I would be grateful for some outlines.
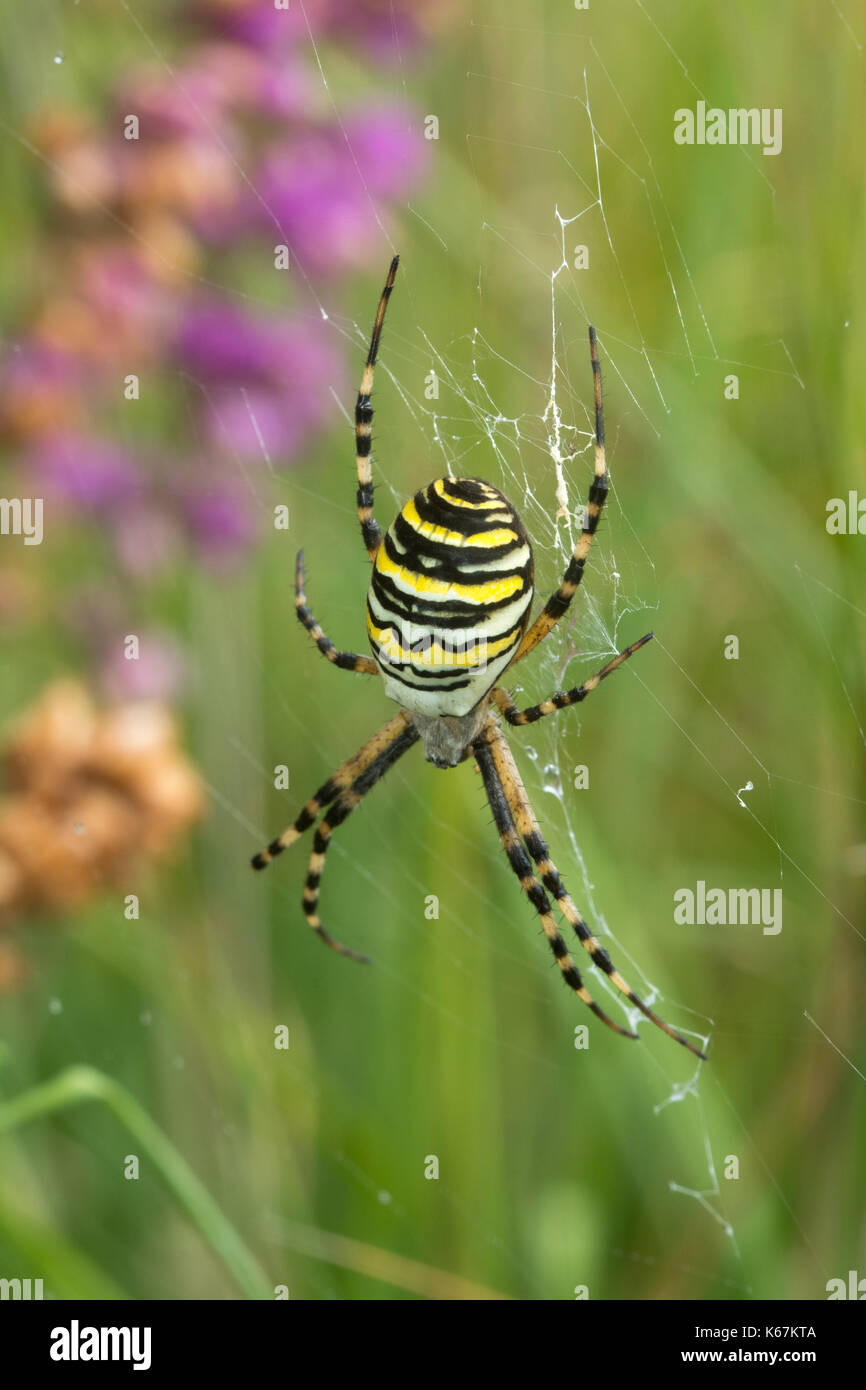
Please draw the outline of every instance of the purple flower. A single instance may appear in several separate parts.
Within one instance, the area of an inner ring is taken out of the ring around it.
[[[278,8],[273,0],[187,0],[182,9],[200,22],[199,38],[182,36],[171,78],[155,61],[126,68],[115,89],[114,135],[86,120],[65,118],[50,128],[61,199],[76,216],[91,211],[95,195],[132,235],[95,233],[89,223],[59,223],[47,246],[68,267],[40,312],[40,332],[6,355],[0,367],[0,428],[22,449],[35,491],[97,522],[115,551],[119,573],[137,582],[150,580],[181,559],[185,549],[217,566],[244,555],[269,522],[244,480],[242,465],[283,465],[302,456],[313,434],[339,419],[334,398],[348,399],[344,366],[350,347],[335,320],[254,312],[216,286],[234,277],[236,259],[213,265],[209,250],[255,239],[250,258],[285,240],[302,270],[331,282],[343,272],[378,264],[383,221],[395,201],[405,200],[426,168],[431,151],[409,106],[371,104],[334,117],[310,40],[393,58],[418,40],[414,0],[307,0]],[[88,434],[90,420],[118,421],[119,385],[127,371],[141,373],[150,400],[163,399],[166,414],[137,408],[122,412],[133,446]],[[141,123],[141,141],[117,140],[116,112],[135,112]],[[153,427],[181,442],[147,445],[138,432]],[[183,377],[186,408],[171,385]],[[421,25],[433,2],[417,0]]]
[[[260,225],[272,226],[275,218],[294,254],[308,273],[324,276],[366,266],[380,244],[382,199],[404,198],[425,174],[430,149],[417,128],[413,130],[408,108],[382,107],[353,115],[345,122],[346,136],[331,129],[307,133],[272,148],[265,157],[255,180],[263,204],[249,200],[251,214]]]
[[[183,87],[203,110],[221,110],[255,114],[275,115],[308,121],[318,102],[325,107],[321,84],[315,81],[307,64],[296,54],[282,49],[275,53],[271,45],[265,53],[254,52],[237,44],[216,41],[198,48],[182,76]]]
[[[206,433],[213,446],[222,453],[260,461],[266,456],[276,465],[296,455],[311,432],[330,419],[334,408],[330,390],[343,394],[344,376],[342,361],[329,328],[318,319],[284,322],[274,317],[257,316],[215,300],[200,303],[183,321],[174,351],[185,369],[205,387],[202,405]]]
[[[117,103],[123,112],[133,111],[139,116],[143,139],[189,137],[207,140],[219,140],[235,148],[237,139],[231,120],[234,113],[267,114],[308,121],[318,99],[323,106],[321,85],[315,82],[306,63],[298,55],[282,50],[276,55],[271,44],[261,53],[235,42],[216,40],[195,47],[187,64],[173,78],[158,67],[144,67],[124,77],[117,94]],[[275,14],[272,7],[267,12],[268,23]]]
[[[134,112],[139,118],[142,136],[148,140],[189,135],[203,136],[222,126],[222,111],[212,84],[201,80],[195,68],[172,77],[161,68],[154,66],[139,69],[124,75],[115,98],[121,113]]]
[[[216,451],[248,461],[269,462],[276,467],[297,455],[307,432],[302,420],[294,415],[281,395],[273,389],[257,386],[248,388],[224,389],[210,396],[204,424],[210,446]]]
[[[307,25],[298,3],[290,3],[285,8],[277,9],[272,0],[244,0],[228,7],[219,0],[196,0],[192,7],[194,13],[212,28],[254,48],[270,52],[280,45],[290,43],[307,34]],[[321,18],[329,6],[329,0],[305,0],[304,8],[313,33],[321,33]]]
[[[367,263],[380,235],[375,208],[341,135],[339,144],[330,136],[307,135],[272,151],[265,157],[256,180],[263,201],[281,229],[291,251],[308,273],[323,276],[361,268]],[[264,226],[266,212],[259,204],[252,212]]]
[[[417,124],[418,116],[407,108],[390,106],[370,109],[356,114],[345,123],[350,144],[370,193],[393,199],[405,197],[426,174],[430,153],[430,142],[425,140]]]
[[[293,0],[283,9],[276,9],[272,0],[251,0],[228,7],[216,0],[199,0],[193,9],[214,28],[250,46],[268,52],[308,41],[310,31],[318,42],[329,35],[345,42],[348,37],[363,45],[371,56],[380,61],[396,61],[419,42],[419,30],[409,12],[415,0],[310,0],[305,0],[303,11]]]
[[[175,353],[186,369],[193,375],[214,382],[246,383],[267,378],[272,374],[274,360],[273,321],[255,316],[221,300],[213,299],[194,306],[181,322],[175,346]]]
[[[315,81],[308,67],[292,54],[283,54],[277,64],[261,61],[258,74],[255,98],[248,104],[262,114],[296,122],[308,122],[326,112],[326,97],[321,84]]]
[[[257,520],[252,511],[249,496],[233,488],[218,489],[214,487],[205,492],[192,493],[186,498],[185,509],[188,526],[198,548],[209,562],[217,566],[224,566],[234,562],[251,548],[257,538]]]
[[[129,501],[142,491],[142,479],[136,464],[127,452],[112,442],[69,433],[50,435],[40,441],[30,455],[30,464],[33,487],[72,506],[103,513]]]
[[[344,41],[351,36],[364,46],[375,61],[386,63],[397,62],[417,48],[421,40],[421,32],[413,16],[408,12],[419,0],[398,0],[394,3],[385,4],[378,0],[329,0],[328,27]]]

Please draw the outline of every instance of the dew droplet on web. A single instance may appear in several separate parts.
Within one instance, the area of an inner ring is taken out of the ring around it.
[[[49,1012],[53,1015],[58,1015],[62,1013],[63,1009],[62,1001],[57,998],[52,998],[49,1002],[48,1006]]]
[[[525,745],[524,751],[527,757],[532,761],[536,761],[538,757],[538,752],[532,745]]]
[[[544,766],[543,777],[543,791],[556,797],[562,800],[562,782],[558,768],[553,764],[548,764]]]
[[[54,64],[58,65],[63,63],[65,55],[63,51],[59,51],[54,55],[53,60]]]

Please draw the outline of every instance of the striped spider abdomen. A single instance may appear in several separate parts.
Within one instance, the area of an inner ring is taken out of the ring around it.
[[[527,624],[533,596],[533,555],[527,532],[513,507],[498,489],[479,479],[448,476],[434,480],[407,502],[385,535],[374,562],[367,600],[367,629],[374,657],[383,675],[386,694],[415,715],[433,719],[466,717],[488,692],[515,655]]]

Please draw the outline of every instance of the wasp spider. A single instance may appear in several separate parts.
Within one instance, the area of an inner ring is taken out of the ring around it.
[[[326,812],[316,829],[303,898],[305,920],[329,947],[356,960],[367,960],[329,936],[317,914],[320,881],[331,836],[396,761],[420,738],[428,761],[441,768],[452,768],[471,756],[476,761],[508,861],[535,909],[565,982],[602,1021],[621,1035],[637,1036],[608,1017],[587,991],[552,915],[551,897],[594,962],[640,1013],[700,1058],[705,1055],[662,1020],[632,990],[586,925],[552,861],[499,720],[521,726],[580,702],[652,637],[651,632],[633,643],[582,684],[521,711],[497,681],[506,668],[530,653],[565,614],[579,585],[608,491],[599,364],[594,329],[589,330],[595,399],[595,468],[582,528],[562,582],[533,622],[528,621],[534,591],[531,540],[516,512],[500,491],[480,479],[448,476],[435,479],[409,499],[384,537],[374,516],[371,463],[372,389],[380,335],[398,264],[394,256],[378,308],[355,411],[358,519],[373,571],[367,595],[367,629],[373,657],[340,652],[319,625],[306,602],[303,551],[296,563],[296,614],[324,656],[340,669],[383,677],[386,694],[400,705],[400,711],[318,789],[289,828],[251,860],[254,868],[263,869]]]

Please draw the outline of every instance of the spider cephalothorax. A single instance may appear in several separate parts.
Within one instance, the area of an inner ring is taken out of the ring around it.
[[[584,922],[553,864],[499,721],[521,726],[581,701],[652,636],[651,632],[630,645],[587,681],[521,712],[496,680],[542,641],[567,610],[578,587],[608,491],[599,365],[594,329],[589,329],[595,400],[595,467],[582,528],[561,584],[532,623],[529,619],[533,595],[533,553],[525,527],[504,494],[482,479],[447,476],[435,479],[407,502],[383,538],[374,516],[371,464],[372,384],[381,331],[399,260],[394,257],[379,304],[355,413],[359,521],[372,568],[367,600],[367,630],[374,658],[338,651],[319,626],[305,602],[303,552],[296,559],[296,613],[322,653],[339,668],[383,677],[386,694],[400,705],[399,712],[325,782],[286,831],[252,859],[253,867],[261,870],[326,812],[316,829],[302,904],[308,923],[331,948],[356,959],[366,960],[330,937],[317,916],[320,879],[331,835],[393,764],[420,738],[428,761],[447,769],[472,756],[476,761],[507,858],[536,911],[565,981],[611,1029],[631,1037],[637,1036],[611,1020],[589,995],[552,916],[551,897],[596,965],[642,1014],[702,1059],[705,1054],[656,1015],[630,988]]]

